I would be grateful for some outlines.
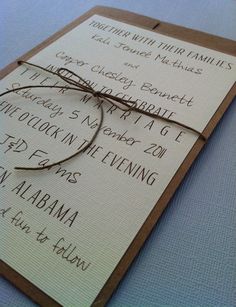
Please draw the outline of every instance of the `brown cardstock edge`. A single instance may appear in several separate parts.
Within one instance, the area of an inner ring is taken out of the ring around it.
[[[231,40],[215,36],[202,32],[174,25],[134,13],[118,9],[100,6],[96,6],[34,48],[18,59],[27,60],[84,21],[95,14],[110,18],[162,34],[169,36],[228,54],[236,56],[236,42]],[[185,175],[203,147],[205,143],[199,138],[196,142],[170,182],[162,195],[147,218],[127,250],[94,301],[92,306],[104,306],[111,296],[113,292],[126,272],[152,230],[171,198],[183,179]],[[62,306],[17,272],[7,264],[1,260],[0,263],[0,274],[11,282],[34,301],[42,306]],[[236,84],[234,84],[209,122],[203,132],[208,138],[229,106],[236,94]],[[1,79],[18,67],[17,60],[3,69],[0,73]]]

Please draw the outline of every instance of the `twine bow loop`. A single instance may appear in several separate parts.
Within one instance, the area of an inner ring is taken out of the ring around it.
[[[49,168],[55,165],[57,165],[68,160],[77,155],[81,152],[85,151],[94,141],[98,134],[101,128],[103,122],[104,114],[102,103],[106,101],[124,112],[133,111],[143,114],[152,118],[163,120],[177,125],[187,129],[195,133],[201,137],[206,142],[206,137],[202,133],[195,129],[191,127],[177,121],[167,118],[161,116],[157,114],[153,114],[148,112],[144,110],[139,109],[136,101],[127,100],[110,94],[99,91],[94,90],[90,83],[74,72],[68,69],[63,67],[59,68],[54,72],[35,64],[34,64],[21,60],[17,62],[19,65],[24,64],[34,67],[56,76],[62,80],[68,85],[29,85],[16,88],[0,93],[0,97],[8,94],[22,89],[33,88],[56,88],[60,89],[76,91],[81,92],[88,93],[98,100],[100,108],[100,121],[95,132],[88,143],[82,148],[77,151],[73,154],[63,159],[53,163],[44,166],[34,167],[15,167],[15,169],[26,170],[37,170]]]

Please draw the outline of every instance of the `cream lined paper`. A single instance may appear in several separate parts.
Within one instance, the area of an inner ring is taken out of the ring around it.
[[[180,127],[139,114],[116,110],[114,106],[104,103],[105,118],[99,134],[93,145],[80,157],[52,169],[36,172],[17,172],[13,170],[14,165],[42,166],[67,155],[84,146],[98,124],[99,112],[98,102],[89,96],[67,91],[39,89],[29,89],[11,94],[0,101],[0,110],[2,126],[0,143],[1,149],[1,224],[4,235],[2,239],[4,248],[2,259],[49,295],[64,305],[78,304],[85,305],[91,304],[118,263],[159,198],[196,141],[197,136]],[[180,121],[202,131],[235,81],[235,58],[221,53],[99,16],[93,16],[29,60],[52,70],[62,66],[71,69],[90,82],[94,89],[132,100],[137,100],[138,108]],[[33,84],[55,85],[60,80],[22,65],[2,81],[2,90]]]

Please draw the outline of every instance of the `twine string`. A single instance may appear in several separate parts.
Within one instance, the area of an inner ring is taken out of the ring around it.
[[[16,88],[0,93],[0,97],[11,93],[19,90],[33,88],[39,88],[62,89],[76,91],[90,94],[99,101],[100,113],[100,117],[99,122],[94,133],[87,144],[78,150],[74,153],[62,159],[47,165],[35,167],[31,167],[19,166],[13,167],[17,170],[40,170],[47,169],[51,167],[67,161],[84,151],[93,143],[97,136],[103,123],[104,117],[104,110],[102,104],[103,101],[106,101],[115,106],[119,109],[123,111],[135,111],[139,113],[143,114],[152,118],[161,120],[177,125],[186,129],[198,135],[202,139],[206,142],[206,137],[199,131],[193,128],[178,121],[171,119],[163,117],[157,114],[153,114],[147,111],[138,108],[136,101],[127,100],[113,95],[94,90],[90,84],[84,79],[71,70],[62,67],[57,69],[55,72],[49,70],[39,65],[24,61],[20,60],[17,65],[25,64],[30,66],[44,71],[48,73],[56,76],[63,80],[68,85],[28,85]],[[65,72],[71,74],[70,78],[64,75]],[[77,79],[78,81],[74,80]]]

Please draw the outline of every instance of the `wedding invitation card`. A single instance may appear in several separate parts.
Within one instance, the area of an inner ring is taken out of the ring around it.
[[[75,78],[70,71],[82,77],[96,91],[134,102],[139,110],[159,115],[163,119],[157,119],[137,111],[121,110],[117,105],[98,99],[91,94],[55,87],[68,85],[59,77],[24,63],[3,78],[1,84],[1,92],[14,89],[12,93],[2,96],[0,100],[0,114],[2,126],[0,134],[0,192],[1,258],[4,263],[61,305],[68,306],[89,306],[95,302],[102,305],[106,300],[95,301],[111,276],[118,274],[124,256],[140,234],[140,229],[144,229],[152,210],[164,210],[157,207],[161,198],[168,199],[168,188],[198,141],[202,147],[209,134],[205,129],[234,85],[236,77],[236,57],[231,55],[207,48],[106,17],[94,14],[30,58],[29,62],[55,72],[61,67],[65,68],[64,77]],[[37,167],[50,165],[82,149],[90,140],[98,127],[99,132],[94,142],[79,155],[65,162],[40,170],[15,170],[16,166]],[[52,88],[20,88],[29,85],[46,85]],[[100,128],[101,106],[104,111],[104,119]],[[184,125],[194,129],[200,133],[185,129]],[[181,124],[171,123],[169,119]]]

